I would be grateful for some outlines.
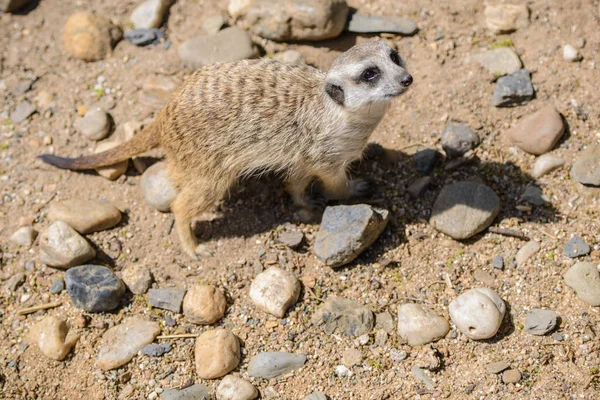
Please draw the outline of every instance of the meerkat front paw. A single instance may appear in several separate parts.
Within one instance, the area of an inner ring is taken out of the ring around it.
[[[371,179],[354,179],[350,181],[350,189],[351,197],[366,197],[371,196],[375,192],[376,186],[375,182]]]

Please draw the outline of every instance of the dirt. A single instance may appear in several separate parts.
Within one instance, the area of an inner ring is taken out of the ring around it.
[[[211,283],[227,292],[229,310],[217,325],[227,327],[243,340],[243,359],[237,371],[244,377],[248,360],[258,352],[283,350],[308,354],[308,362],[301,370],[271,381],[251,379],[264,398],[299,399],[318,389],[335,399],[447,398],[456,399],[531,399],[598,398],[599,368],[598,309],[584,304],[561,278],[574,261],[564,256],[561,248],[576,233],[595,249],[582,260],[600,263],[600,190],[582,186],[570,178],[569,169],[583,147],[600,142],[600,29],[600,4],[591,0],[530,0],[531,24],[509,35],[493,36],[485,29],[482,1],[349,1],[350,5],[369,15],[400,15],[415,20],[421,29],[414,38],[389,37],[406,57],[415,86],[395,103],[371,139],[384,147],[385,155],[363,164],[358,170],[376,181],[379,189],[369,202],[391,210],[390,224],[377,242],[349,266],[334,270],[323,266],[309,250],[319,224],[301,224],[290,201],[278,185],[267,180],[243,182],[218,207],[215,219],[197,225],[197,233],[216,255],[192,263],[180,249],[169,214],[158,213],[145,203],[139,187],[140,175],[133,169],[113,183],[95,174],[55,170],[34,158],[47,151],[62,155],[87,154],[95,146],[74,128],[80,107],[109,106],[119,135],[125,122],[150,118],[159,110],[140,102],[141,83],[149,76],[166,75],[183,80],[187,74],[177,55],[177,43],[201,32],[202,19],[226,8],[226,1],[180,0],[172,7],[165,29],[174,46],[138,48],[123,40],[107,60],[90,63],[68,58],[62,44],[62,30],[70,13],[89,9],[124,26],[137,1],[108,0],[101,2],[42,0],[25,12],[0,15],[0,58],[2,110],[10,112],[25,98],[35,105],[35,97],[44,90],[55,96],[51,113],[40,111],[27,122],[13,126],[8,119],[1,125],[0,196],[1,278],[8,279],[32,259],[37,264],[16,292],[3,291],[0,301],[0,399],[116,399],[124,388],[133,386],[132,398],[148,398],[153,391],[200,382],[214,389],[219,381],[202,381],[195,376],[192,339],[171,340],[174,350],[159,358],[138,356],[117,371],[102,374],[94,365],[103,331],[130,315],[142,315],[161,322],[162,334],[199,333],[209,328],[193,326],[170,312],[150,309],[143,296],[129,296],[115,312],[86,316],[72,306],[66,292],[50,296],[48,287],[65,272],[40,264],[36,244],[31,250],[14,247],[8,240],[23,217],[34,219],[35,230],[42,231],[49,225],[45,214],[51,202],[73,198],[106,199],[124,211],[125,219],[114,229],[88,235],[101,254],[96,262],[111,266],[117,271],[134,262],[151,268],[157,287],[184,287],[194,282]],[[441,366],[430,374],[436,389],[428,390],[410,374],[412,365],[431,354],[430,347],[407,347],[393,332],[383,346],[374,344],[375,330],[365,346],[352,339],[328,335],[309,322],[322,297],[341,296],[396,315],[397,305],[410,300],[426,304],[448,319],[448,304],[464,290],[485,284],[474,280],[477,269],[508,304],[508,312],[498,336],[484,342],[449,336],[433,345],[441,358]],[[521,268],[510,263],[524,240],[486,232],[459,243],[435,231],[427,222],[436,195],[445,184],[462,179],[477,179],[492,187],[502,200],[502,211],[493,225],[513,229],[542,242],[542,249]],[[566,166],[537,180],[551,203],[525,212],[518,198],[529,183],[534,157],[512,149],[501,136],[515,121],[549,103],[555,105],[568,122],[568,132],[553,152],[566,161]],[[416,201],[405,190],[418,176],[409,157],[422,146],[438,147],[442,129],[448,121],[460,121],[475,129],[482,139],[477,162],[450,172],[438,167],[431,187]],[[481,67],[464,61],[469,53],[511,43],[531,73],[537,97],[524,107],[497,109],[488,104],[494,89],[493,77]],[[282,321],[258,311],[248,299],[249,283],[262,268],[272,264],[294,272],[315,295],[306,291]],[[33,325],[47,314],[65,318],[82,337],[68,357],[62,362],[46,359],[28,338]],[[335,40],[310,44],[290,43],[288,47],[300,50],[311,65],[326,69],[339,52],[369,37],[346,34]],[[522,329],[526,311],[533,308],[547,308],[559,313],[564,341],[530,335]],[[306,234],[307,244],[299,250],[288,249],[274,240],[287,221],[296,224]],[[503,384],[500,375],[486,375],[485,364],[504,360],[523,374],[519,384]],[[338,377],[334,372],[347,348],[360,348],[365,361],[351,368],[351,377]],[[581,63],[564,61],[561,47],[585,37]],[[60,300],[62,307],[18,317],[19,308]],[[502,254],[508,264],[503,271],[491,267],[491,259]],[[391,361],[392,348],[408,352],[407,360]],[[18,84],[35,78],[31,91],[19,94]],[[100,76],[104,77],[104,94],[92,89]],[[178,322],[173,328],[163,322],[168,313]],[[260,41],[268,51],[283,45]]]

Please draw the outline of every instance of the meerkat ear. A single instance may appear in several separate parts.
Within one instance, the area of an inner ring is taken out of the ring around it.
[[[344,97],[344,92],[341,86],[330,83],[326,83],[326,91],[329,96],[337,103],[340,105],[344,105],[345,95]]]

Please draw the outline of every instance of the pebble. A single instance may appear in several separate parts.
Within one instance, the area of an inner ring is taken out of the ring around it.
[[[505,384],[512,383],[516,383],[520,381],[522,376],[519,370],[514,369],[510,369],[505,371],[502,373],[502,380]]]
[[[276,54],[272,57],[275,59],[286,64],[295,65],[306,65],[305,59],[303,55],[299,51],[295,50],[287,50]]]
[[[574,62],[581,61],[582,57],[579,52],[574,46],[570,44],[566,44],[563,48],[563,58],[567,61]]]
[[[550,154],[543,154],[537,158],[533,166],[532,173],[531,172],[532,177],[537,179],[550,172],[564,165],[565,161],[561,158]]]
[[[498,79],[495,91],[491,99],[491,105],[497,107],[510,107],[527,104],[534,96],[534,89],[530,77],[529,71],[525,69],[521,69],[513,73],[502,77]]]
[[[167,388],[160,394],[161,400],[196,400],[211,399],[210,389],[203,385],[199,384],[195,384],[193,385],[181,390],[171,388]]]
[[[78,340],[80,336],[70,331],[66,321],[53,316],[47,316],[39,323],[35,327],[34,331],[37,336],[37,343],[42,353],[47,357],[59,361],[64,359]]]
[[[413,36],[418,30],[417,24],[413,21],[397,16],[392,17],[380,16],[367,16],[357,13],[353,13],[350,17],[346,28],[349,32],[358,33],[393,33],[405,36]]]
[[[540,250],[541,246],[540,243],[534,240],[530,240],[523,246],[519,250],[516,255],[515,259],[517,266],[521,267],[536,253]]]
[[[522,68],[522,63],[518,55],[511,49],[507,47],[502,47],[491,50],[469,56],[467,60],[469,62],[477,62],[495,76],[500,76],[513,73]]]
[[[98,174],[103,177],[110,180],[114,180],[118,179],[121,175],[125,174],[128,168],[129,162],[128,159],[121,162],[109,166],[97,168],[95,169]],[[95,149],[94,153],[100,153],[111,149],[120,145],[119,141],[103,141],[98,143]]]
[[[119,304],[121,298],[125,291],[125,287],[122,281],[115,275],[113,271],[106,267],[98,265],[82,265],[68,270],[65,275],[67,290],[74,306],[80,309],[90,312],[100,312],[114,310]]]
[[[287,309],[298,301],[301,289],[300,281],[290,272],[285,271],[277,267],[271,267],[255,277],[251,285],[249,294],[252,301],[256,307],[265,312],[280,318],[283,318]]]
[[[180,44],[178,52],[181,59],[187,67],[194,70],[201,67],[221,62],[231,62],[244,59],[255,58],[259,56],[254,46],[250,36],[248,32],[238,27],[231,27],[220,31],[214,35],[194,37]]]
[[[448,158],[452,159],[463,156],[467,152],[477,147],[480,143],[480,138],[473,130],[464,124],[456,123],[451,123],[446,126],[442,132],[441,141],[442,146]]]
[[[13,233],[10,238],[10,241],[15,244],[22,247],[27,247],[27,248],[31,247],[33,243],[37,237],[38,233],[33,227],[29,226],[23,226]]]
[[[343,365],[349,368],[350,368],[361,363],[362,363],[363,357],[363,356],[361,351],[357,349],[347,349],[342,353],[342,357],[341,361]]]
[[[84,234],[100,231],[112,228],[121,221],[121,212],[111,204],[107,202],[96,200],[65,200],[67,201],[53,202],[48,211],[48,219],[51,221],[62,221],[66,223],[78,232]]]
[[[591,250],[589,245],[583,241],[583,239],[578,236],[573,236],[565,245],[563,249],[564,254],[570,258],[574,258],[589,254]]]
[[[52,284],[49,290],[51,294],[58,294],[62,292],[64,290],[65,286],[65,281],[61,278],[57,278]]]
[[[108,329],[103,335],[102,340],[102,345],[100,348],[96,365],[104,371],[115,369],[127,363],[146,345],[153,342],[160,332],[160,327],[158,323],[137,318],[134,318]]]
[[[134,28],[139,29],[139,28],[146,29],[159,28],[162,24],[168,11],[169,7],[173,4],[174,0],[146,0],[135,8],[130,16],[130,20]]]
[[[214,379],[224,376],[236,368],[239,364],[241,356],[239,339],[233,333],[226,329],[216,329],[203,332],[196,340],[195,351],[195,361],[197,374],[202,379]]]
[[[554,340],[559,341],[563,341],[564,339],[564,335],[560,333],[554,332],[551,336]]]
[[[4,1],[0,1],[0,11],[5,12],[12,12],[19,9],[24,7],[28,4],[32,2],[34,0],[2,0]]]
[[[158,162],[151,166],[143,173],[140,184],[143,195],[148,204],[159,211],[164,212],[170,211],[170,207],[177,194],[174,186],[168,176],[167,171],[167,167],[165,162]]]
[[[390,357],[392,360],[393,361],[402,361],[404,360],[408,357],[408,353],[406,351],[395,349],[391,349],[390,352]]]
[[[324,325],[324,330],[330,334],[339,334],[352,337],[358,337],[366,334],[371,331],[374,325],[374,317],[372,311],[368,308],[356,302],[341,298],[332,298],[326,300],[324,304],[313,314],[312,321],[313,325]]]
[[[25,100],[18,104],[15,109],[11,114],[10,117],[13,124],[18,124],[26,120],[31,115],[36,112],[36,108],[32,104]]]
[[[568,270],[564,277],[566,284],[573,289],[574,289],[580,299],[593,306],[600,306],[600,275],[595,265],[588,262],[578,262]]]
[[[159,357],[170,351],[171,351],[172,347],[170,343],[166,342],[159,344],[155,343],[151,343],[143,347],[140,351],[142,355],[154,357]]]
[[[528,185],[521,196],[520,200],[524,201],[530,204],[537,206],[542,206],[548,202],[548,198],[544,195],[542,191],[539,187],[532,185]]]
[[[63,33],[64,46],[68,53],[73,57],[87,61],[97,61],[105,58],[111,55],[113,48],[122,36],[122,32],[120,28],[113,24],[106,18],[87,12],[78,12],[71,15],[67,21]]]
[[[227,23],[226,19],[222,14],[215,15],[206,17],[202,23],[202,27],[203,31],[209,35],[215,34],[220,31]]]
[[[442,155],[436,150],[432,148],[427,148],[416,152],[413,156],[413,163],[417,171],[423,175],[430,175],[433,171],[435,167],[442,158]]]
[[[521,119],[515,126],[505,132],[505,136],[516,146],[528,153],[536,155],[540,155],[551,151],[565,132],[565,125],[560,114],[553,105],[547,105],[542,108],[533,114]]]
[[[492,289],[486,288],[474,288],[463,293],[451,302],[449,308],[450,317],[458,329],[469,338],[476,340],[488,339],[494,336],[497,332],[501,324],[505,314],[506,306],[503,300]]]
[[[249,382],[241,378],[232,375],[228,375],[223,378],[216,391],[217,400],[250,400],[255,399],[258,395],[257,389]]]
[[[327,396],[322,392],[313,392],[304,399],[305,400],[328,400]]]
[[[495,256],[491,264],[494,268],[502,270],[504,267],[504,260],[502,256],[498,255],[499,256]]]
[[[374,243],[385,228],[388,222],[389,214],[387,210],[363,204],[349,205],[330,206],[325,209],[322,219],[320,228],[316,235],[315,243],[313,251],[316,256],[328,266],[335,268],[349,263],[358,257],[358,255]]]
[[[113,124],[112,117],[105,111],[97,109],[93,109],[86,112],[83,118],[78,121],[76,125],[77,129],[86,137],[91,140],[95,140],[96,141],[104,139],[109,135]]]
[[[160,44],[162,40],[166,38],[165,34],[160,30],[155,28],[149,29],[142,28],[140,29],[133,29],[128,31],[124,33],[124,38],[136,46],[145,46],[153,44]]]
[[[380,329],[389,334],[393,333],[394,327],[394,323],[392,315],[389,312],[385,311],[384,312],[376,314],[376,323],[375,325],[376,329]]]
[[[485,366],[486,372],[488,374],[489,374],[493,375],[498,374],[510,368],[509,364],[505,362],[492,362],[494,363],[490,363]]]
[[[542,309],[533,309],[528,312],[524,325],[524,329],[531,334],[541,336],[548,334],[556,328],[559,323],[559,315],[553,311]]]
[[[418,198],[430,184],[432,180],[431,176],[422,176],[413,181],[407,189],[407,192],[414,198]]]
[[[302,243],[304,239],[304,234],[300,231],[289,231],[285,232],[280,232],[277,237],[277,242],[284,244],[291,248],[299,248]]]
[[[420,382],[428,389],[432,390],[435,386],[433,382],[427,375],[424,369],[421,368],[415,365],[411,367],[411,371],[414,377]]]
[[[436,229],[455,239],[465,239],[473,236],[487,228],[497,216],[500,210],[500,200],[492,189],[482,184],[469,181],[462,181],[445,186],[438,196],[433,206],[430,224]]]
[[[509,4],[501,4],[493,5],[486,5],[484,13],[487,27],[495,34],[510,33],[518,29],[528,26],[529,22],[529,10],[527,6],[523,4],[519,5]]]
[[[411,346],[418,346],[436,341],[446,336],[450,329],[448,322],[442,317],[423,305],[411,303],[399,305],[398,312],[398,335]]]
[[[345,1],[335,0],[323,0],[306,2],[273,0],[249,1],[230,0],[228,10],[231,16],[243,27],[247,28],[253,33],[264,38],[277,41],[316,41],[334,38],[340,35],[346,24],[349,12],[349,8]]]
[[[96,252],[83,237],[66,223],[62,221],[56,221],[45,231],[40,234],[39,245],[39,252],[42,263],[59,268],[70,268],[84,263],[95,257]]]
[[[138,295],[145,294],[148,290],[152,282],[152,277],[149,269],[144,266],[137,264],[132,264],[127,266],[122,270],[121,274],[121,278],[129,290],[134,294]]]
[[[585,185],[600,186],[600,146],[597,145],[589,147],[581,153],[573,164],[571,171],[572,178]]]
[[[5,291],[10,292],[8,293],[14,292],[22,285],[25,283],[26,279],[26,275],[22,272],[18,272],[12,276],[4,283],[4,287]]]
[[[148,289],[148,302],[152,307],[157,308],[168,310],[177,313],[181,311],[184,296],[186,292],[185,289],[169,288],[162,289]]]
[[[342,378],[349,377],[353,375],[352,371],[351,371],[346,367],[342,365],[339,365],[334,368],[334,370],[335,374],[339,377]]]
[[[190,287],[187,291],[183,300],[183,312],[186,320],[196,324],[210,325],[216,322],[223,317],[226,310],[227,303],[224,294],[218,289],[209,285],[196,284]]]
[[[156,108],[160,108],[170,99],[172,95],[180,86],[180,81],[172,76],[156,75],[152,75],[145,79],[142,85],[142,91],[140,97],[140,102],[148,106]],[[146,121],[142,122],[134,121],[130,121],[123,127],[127,129],[126,133],[132,137],[146,125]]]
[[[267,379],[272,379],[279,376],[300,368],[303,366],[307,359],[306,355],[302,354],[296,354],[285,352],[262,352],[253,357],[250,361],[247,369],[248,375],[255,377],[259,377]]]

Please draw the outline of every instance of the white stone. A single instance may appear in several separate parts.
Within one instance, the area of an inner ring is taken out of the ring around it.
[[[162,25],[166,12],[173,2],[175,0],[147,0],[134,9],[130,17],[131,21],[135,29],[146,28],[144,29],[158,28]]]
[[[271,267],[255,277],[250,288],[250,297],[253,302],[260,310],[276,316],[282,318],[289,307],[297,301],[300,294],[301,289],[299,280],[291,273],[276,267]]]
[[[31,247],[36,238],[38,233],[33,227],[29,226],[23,226],[13,233],[10,238],[11,242],[19,246],[26,247]]]
[[[65,268],[81,265],[95,256],[96,252],[85,239],[71,227],[63,221],[56,221],[45,231],[40,236],[40,258],[42,262],[52,267]]]
[[[497,332],[502,322],[506,309],[505,303],[496,292],[488,288],[475,288],[465,292],[451,302],[449,309],[450,317],[458,329],[469,338],[477,340],[487,339],[493,337]]]
[[[569,44],[565,44],[563,48],[563,56],[565,60],[572,62],[580,61],[582,58],[577,49],[573,46]]]
[[[409,303],[400,305],[398,312],[398,333],[401,338],[407,341],[409,345],[416,346],[426,344],[443,338],[448,332],[450,328],[449,324],[445,319],[426,307],[419,304]]]
[[[255,399],[258,395],[257,389],[249,382],[241,378],[232,375],[228,375],[223,378],[216,391],[217,400],[250,400]]]
[[[565,161],[561,158],[548,153],[540,156],[535,160],[532,171],[532,177],[536,178],[536,179],[564,165]]]

